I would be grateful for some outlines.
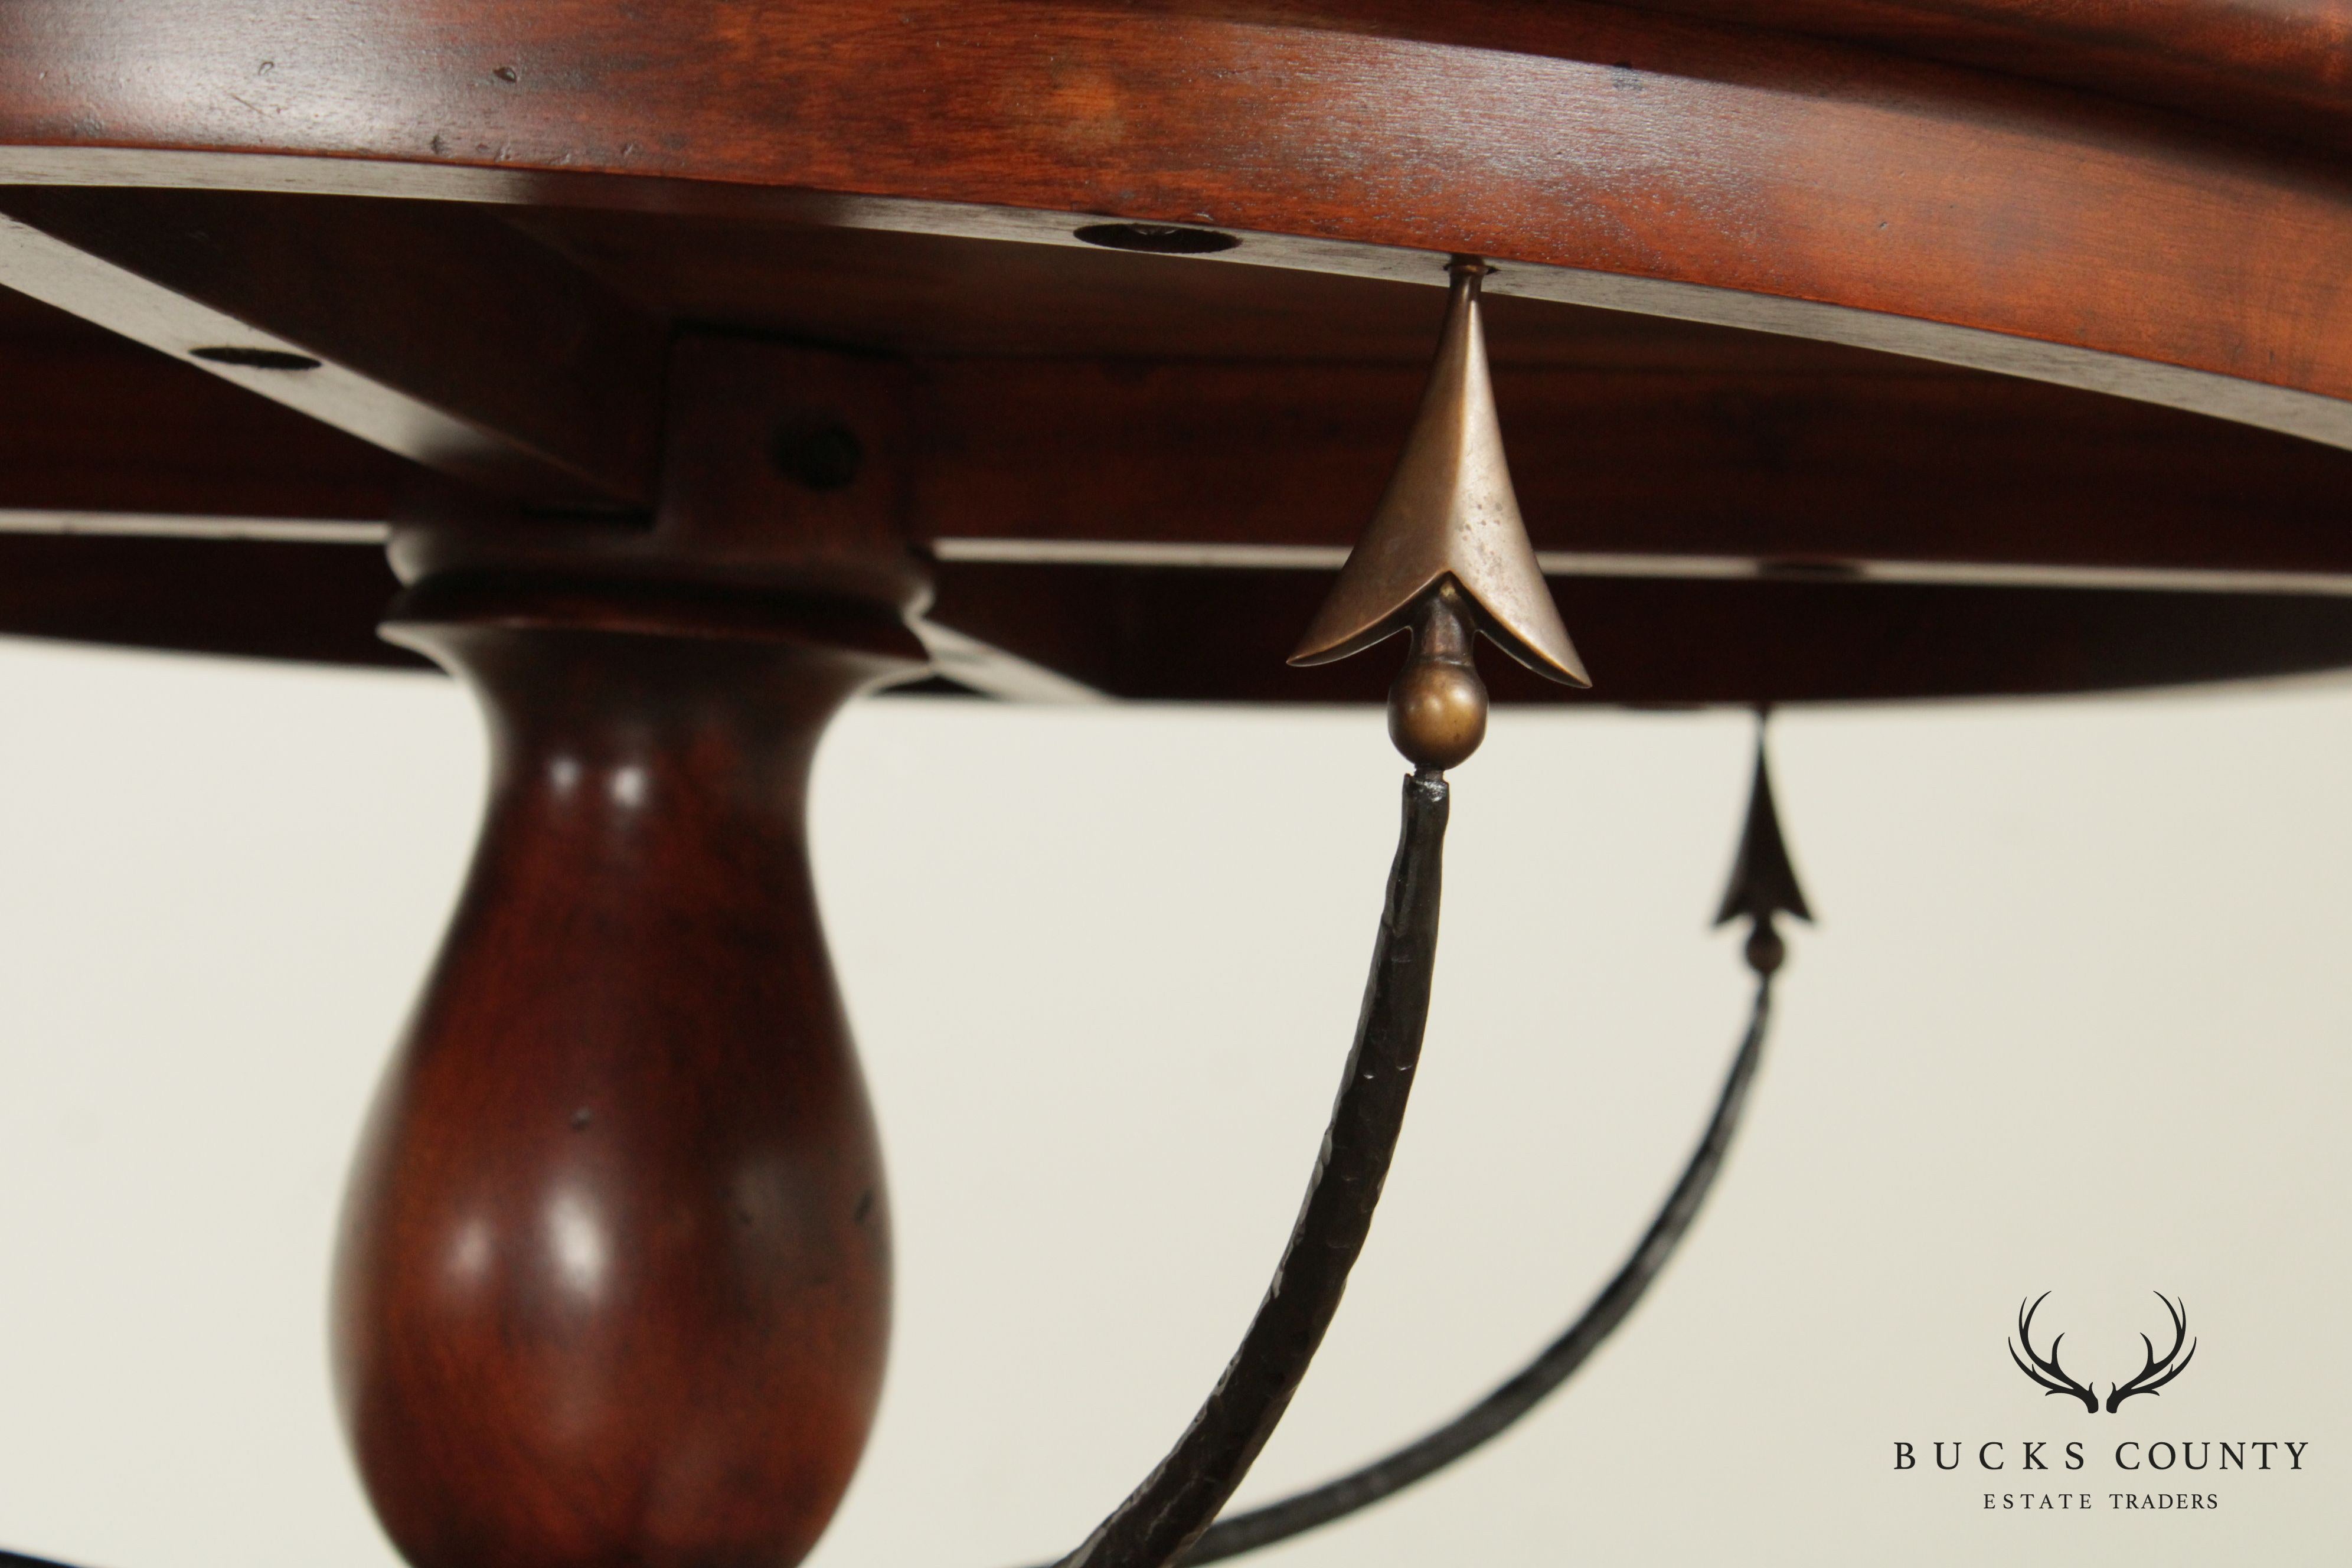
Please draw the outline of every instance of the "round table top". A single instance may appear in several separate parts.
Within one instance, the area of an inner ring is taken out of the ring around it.
[[[394,584],[377,545],[422,495],[464,495],[465,528],[626,529],[670,506],[686,421],[681,344],[760,342],[889,368],[892,433],[869,463],[932,584],[923,624],[952,682],[1003,695],[1279,700],[1374,699],[1385,669],[1283,666],[1395,463],[1436,333],[1448,254],[1485,255],[1496,389],[1523,513],[1596,686],[1577,695],[1494,668],[1501,700],[1760,702],[2086,689],[2324,669],[2352,662],[2352,294],[2348,5],[2022,0],[1684,0],[1637,5],[929,0],[900,5],[368,0],[321,12],[289,0],[18,0],[0,19],[0,631],[268,657],[403,663],[372,631]]]

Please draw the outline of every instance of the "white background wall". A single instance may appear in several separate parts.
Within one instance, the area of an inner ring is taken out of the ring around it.
[[[1718,1199],[1648,1305],[1551,1407],[1456,1475],[1266,1560],[1293,1564],[1602,1563],[2342,1563],[2352,1545],[2352,1337],[2344,1332],[2352,933],[2352,691],[2326,687],[2120,701],[1789,713],[1775,723],[1781,805],[1822,926],[1794,933],[1778,1037]],[[891,1384],[867,1466],[816,1563],[1000,1568],[1066,1549],[1148,1466],[1189,1414],[1247,1319],[1291,1218],[1347,1043],[1393,833],[1397,764],[1372,713],[1066,710],[891,700],[856,709],[820,761],[815,834],[823,897],[892,1160],[902,1288]],[[12,645],[0,659],[0,1542],[101,1568],[363,1568],[390,1563],[341,1452],[323,1368],[323,1274],[347,1144],[460,876],[481,784],[477,722],[447,682]],[[1244,1497],[1314,1479],[1447,1413],[1543,1342],[1616,1266],[1695,1136],[1744,1012],[1736,938],[1706,931],[1743,804],[1749,740],[1741,717],[1508,714],[1457,780],[1442,971],[1423,1076],[1381,1222],[1325,1354]],[[2103,1381],[2133,1372],[2159,1288],[2185,1298],[2202,1347],[2179,1383],[2109,1417],[2035,1395],[2001,1348],[2020,1296],[2048,1289],[2069,1363]],[[1984,1511],[2003,1478],[1891,1469],[1893,1441],[2095,1438],[2091,1515]],[[2305,1474],[2190,1478],[2217,1512],[2114,1513],[2105,1450],[2120,1437],[2306,1441]]]

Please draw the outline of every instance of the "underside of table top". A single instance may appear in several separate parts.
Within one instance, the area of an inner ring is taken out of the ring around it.
[[[933,574],[928,620],[959,684],[1003,695],[1351,701],[1379,695],[1371,669],[1286,670],[1280,658],[1375,503],[1412,415],[1450,252],[1485,254],[1497,393],[1523,511],[1598,685],[1567,700],[1750,702],[2082,689],[2328,668],[2352,660],[2352,551],[2341,524],[2352,458],[2352,188],[2340,174],[2347,7],[1687,3],[1666,6],[1385,5],[406,5],[201,6],[26,0],[0,23],[0,285],[1,629],[136,645],[354,662],[406,661],[371,632],[394,584],[376,548],[391,521],[455,489],[481,522],[627,529],[657,494],[673,346],[691,336],[798,343],[888,362],[904,373],[903,523]],[[1498,670],[1501,700],[1565,695]]]

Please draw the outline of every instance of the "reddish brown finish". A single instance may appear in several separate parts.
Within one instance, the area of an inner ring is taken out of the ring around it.
[[[1567,551],[2347,572],[2352,546],[2339,521],[2352,456],[2238,426],[2105,398],[1829,348],[1507,300],[1494,322],[1503,416],[1527,516],[1542,548]],[[680,350],[668,495],[660,529],[550,525],[536,531],[541,568],[792,580],[834,542],[836,583],[900,598],[909,576],[899,535],[1346,545],[1369,514],[1408,424],[1423,372],[1413,364],[955,360],[915,363],[694,336]],[[2259,596],[2218,605],[2194,596],[1785,587],[1562,581],[1560,595],[1612,645],[1596,701],[1753,700],[2105,687],[2319,668],[2351,658],[2338,606]],[[306,499],[341,516],[391,476],[379,455],[131,345],[110,348],[71,320],[19,310],[7,352],[47,375],[1,381],[0,504],[285,511]],[[373,550],[338,546],[0,538],[0,630],[157,647],[375,663],[409,657],[371,635],[392,583]],[[1115,693],[1266,701],[1380,696],[1227,658],[1201,640],[1263,616],[1249,658],[1276,659],[1323,590],[1318,574],[1187,573],[1147,594],[1131,573],[948,564],[939,619]],[[763,445],[774,423],[835,418],[862,437],[869,460],[846,487],[813,493],[774,470]],[[1425,290],[1305,277],[1340,299],[1293,337],[1303,347],[1350,318],[1369,323],[1383,356],[1441,304]],[[1245,280],[1282,275],[1112,257],[1129,287],[1171,275]],[[507,519],[444,547],[512,564],[524,533]],[[1202,302],[1140,293],[1171,333]],[[1304,313],[1320,298],[1286,287],[1274,297]],[[1499,700],[1554,700],[1501,679]],[[1922,624],[1890,654],[1890,620]],[[952,307],[974,321],[1003,293]],[[353,459],[350,491],[328,481]]]
[[[2252,595],[2094,592],[1813,581],[1703,581],[1611,578],[1555,580],[1554,592],[1596,685],[1588,693],[1540,679],[1507,658],[1482,653],[1480,668],[1495,702],[1684,706],[2078,692],[2306,672],[2352,666],[2352,598]],[[1314,572],[1198,571],[970,564],[940,569],[934,618],[1117,696],[1141,700],[1379,703],[1390,677],[1370,658],[1303,670],[1281,668],[1295,626],[1305,624],[1329,588],[1330,575]]]
[[[399,585],[379,549],[323,543],[0,533],[0,634],[172,651],[410,668],[429,668],[420,656],[386,643],[375,634],[375,625]]]
[[[1442,298],[1402,284],[933,237],[886,237],[869,270],[850,266],[862,237],[762,226],[687,225],[667,272],[656,219],[599,231],[591,214],[545,226],[557,242],[663,313],[766,307],[761,323],[808,334],[832,319],[862,345],[992,347],[1032,332],[1059,350],[1100,332],[1124,351],[1256,351],[1254,360],[921,358],[910,363],[693,333],[679,347],[659,527],[496,516],[435,545],[460,563],[515,564],[528,535],[539,569],[827,583],[905,601],[905,536],[1347,545],[1370,514],[1409,423]],[[1826,562],[1844,559],[2347,572],[2352,543],[2341,522],[2352,455],[2215,420],[1839,347],[1506,298],[1492,320],[1502,415],[1527,517],[1545,550]],[[2345,658],[2334,608],[2257,596],[2231,609],[2181,596],[2086,602],[1973,589],[1850,594],[1564,581],[1559,590],[1579,614],[1642,629],[1634,610],[1695,618],[1618,638],[1594,700],[1666,701],[2062,689],[2318,668]],[[0,313],[0,506],[381,518],[397,484],[397,461],[57,312],[20,305]],[[148,646],[376,663],[407,657],[370,632],[391,581],[367,548],[108,540],[0,539],[0,630]],[[1340,694],[1308,679],[1238,665],[1197,644],[1205,630],[1271,615],[1262,654],[1274,658],[1322,590],[1286,574],[1190,574],[1147,596],[1183,612],[1129,614],[1131,574],[949,564],[941,620],[1111,691],[1275,701]],[[774,468],[765,446],[778,426],[813,418],[857,434],[867,461],[843,489],[811,492]],[[1929,627],[1888,659],[1884,616],[1917,613]],[[2096,658],[2084,652],[2090,626],[2122,640]],[[1498,700],[1551,700],[1501,684]],[[581,250],[598,231],[625,246]]]
[[[530,500],[643,504],[649,497],[659,418],[665,330],[559,257],[476,209],[220,193],[29,189],[0,193],[0,280],[422,464]],[[242,365],[213,356],[260,350],[293,357],[294,368]]]
[[[920,652],[891,621],[857,613],[463,590],[445,584],[411,597],[393,634],[459,670],[489,710],[494,746],[492,800],[476,862],[443,954],[378,1100],[352,1184],[338,1268],[334,1329],[339,1382],[357,1457],[384,1527],[416,1568],[723,1568],[794,1563],[816,1539],[853,1472],[878,1393],[888,1320],[887,1214],[872,1125],[817,921],[802,831],[807,767],[824,721],[853,691],[916,668]]]
[[[602,209],[505,208],[509,219],[645,308],[680,321],[914,357],[1388,363],[1426,372],[1445,294],[1425,283],[1444,271],[1411,256],[1415,280],[1346,276],[1312,268],[1237,265],[1071,244],[837,227],[749,216]],[[1933,368],[1811,341],[1496,294],[1485,303],[1498,363],[1568,367],[1834,373],[1872,364],[1916,373]]]
[[[944,227],[1066,239],[1078,214],[1209,225],[1302,239],[1252,238],[1229,258],[1404,276],[1434,261],[1393,248],[1485,253],[1507,263],[1495,287],[1848,340],[2125,393],[2352,445],[2352,286],[2332,258],[2352,252],[2352,184],[2332,165],[2188,120],[1989,74],[1617,8],[1532,0],[1296,0],[1237,12],[1214,0],[1117,5],[1088,0],[820,0],[747,13],[703,0],[646,6],[475,0],[339,5],[331,24],[298,0],[197,8],[165,0],[23,0],[0,16],[1,176],[47,181],[259,184],[359,193],[801,211],[857,226]]]
[[[1484,667],[1496,703],[1660,704],[1785,702],[2069,692],[2270,676],[2352,667],[2352,598],[2251,594],[2180,594],[1776,581],[1683,582],[1601,578],[1555,580],[1555,591],[1600,683],[1593,692],[1570,692],[1491,658]],[[1281,668],[1292,633],[1329,589],[1330,573],[950,564],[940,567],[932,619],[1113,695],[1161,700],[1378,703],[1385,694],[1381,677]],[[371,628],[394,583],[376,551],[329,545],[0,535],[0,632],[146,647],[383,665],[414,665],[415,657],[374,638]]]
[[[911,610],[929,598],[925,574],[914,554],[909,475],[915,456],[908,423],[915,383],[908,366],[866,357],[698,333],[682,337],[672,353],[668,434],[650,550],[728,579],[838,595]]]
[[[913,454],[906,425],[914,384],[908,367],[866,356],[689,331],[676,340],[665,372],[668,389],[658,489],[650,524],[632,519],[517,518],[508,513],[424,510],[407,521],[391,553],[404,581],[453,572],[535,571],[812,594],[912,610],[926,598],[925,574],[911,547],[908,474]]]
[[[1034,246],[705,223],[602,225],[575,213],[553,231],[569,248],[605,238],[586,258],[664,314],[743,319],[761,328],[914,355],[911,365],[747,343],[730,384],[677,388],[672,484],[709,485],[721,458],[730,492],[693,501],[709,556],[710,530],[732,531],[735,569],[786,548],[803,554],[839,498],[796,493],[760,462],[732,462],[794,409],[855,418],[875,458],[911,423],[911,489],[894,525],[913,537],[1348,544],[1370,511],[1410,421],[1443,300],[1434,290],[1366,280]],[[2305,442],[2127,402],[1831,345],[1502,297],[1490,301],[1490,334],[1515,476],[1538,547],[1550,550],[2333,571],[2352,567],[2343,497],[2352,492],[2352,457]],[[148,510],[201,516],[388,517],[406,469],[394,458],[53,310],[0,293],[0,508]],[[722,340],[694,333],[684,353],[718,356]],[[1055,357],[1002,357],[1023,342]]]
[[[0,288],[0,509],[148,512],[192,516],[373,520],[385,518],[411,467],[395,456],[47,306]]]
[[[2180,413],[2047,386],[1857,353],[1842,365],[1725,370],[1607,363],[1511,365],[1512,337],[1498,315],[1495,335],[1498,409],[1522,513],[1539,550],[1819,560],[1859,559],[2342,571],[2352,568],[2352,454]],[[1380,500],[1427,372],[1420,365],[961,360],[926,364],[928,434],[917,499],[917,526],[926,537],[1350,546]]]
[[[1760,29],[1866,43],[1918,58],[1959,63],[2044,81],[2083,87],[2115,98],[2172,108],[2219,122],[2261,128],[2339,148],[2352,143],[2352,6],[2342,0],[1630,0],[1637,8],[1736,22]]]

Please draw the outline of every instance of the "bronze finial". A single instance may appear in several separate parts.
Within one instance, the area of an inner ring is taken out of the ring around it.
[[[1778,969],[1784,954],[1781,942],[1774,927],[1775,915],[1784,912],[1810,923],[1812,918],[1789,855],[1773,797],[1766,755],[1763,719],[1759,714],[1753,779],[1748,814],[1728,885],[1714,924],[1719,926],[1744,916],[1755,921],[1748,945],[1748,962],[1761,975]]]
[[[1518,660],[1552,679],[1581,687],[1591,684],[1548,589],[1518,510],[1500,436],[1478,307],[1480,279],[1489,268],[1479,258],[1456,257],[1451,266],[1452,288],[1434,367],[1416,422],[1385,497],[1290,662],[1308,666],[1346,658],[1412,624],[1423,596],[1449,576],[1476,610],[1476,626]]]
[[[1474,663],[1475,622],[1466,597],[1449,575],[1416,601],[1418,613],[1412,626],[1412,653],[1391,688],[1388,702],[1388,725],[1393,744],[1418,769],[1442,772],[1467,759],[1483,741],[1487,721],[1487,695]]]

